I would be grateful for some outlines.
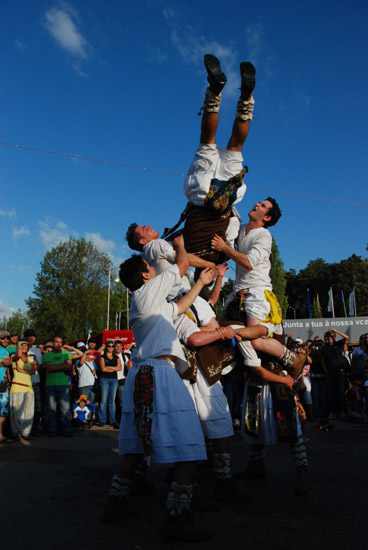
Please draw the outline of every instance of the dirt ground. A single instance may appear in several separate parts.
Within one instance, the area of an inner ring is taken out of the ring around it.
[[[253,502],[241,506],[233,505],[225,506],[218,512],[197,514],[196,518],[212,531],[212,539],[202,543],[167,543],[160,538],[158,527],[163,519],[167,487],[164,482],[165,469],[151,465],[148,479],[155,484],[155,493],[144,497],[134,497],[134,503],[141,511],[139,516],[112,524],[104,524],[101,519],[111,479],[117,464],[117,431],[107,428],[75,433],[72,439],[38,437],[26,447],[19,443],[0,445],[0,471],[2,502],[1,547],[5,549],[48,549],[90,550],[105,548],[111,550],[157,550],[188,546],[201,549],[294,550],[332,549],[357,550],[368,548],[367,516],[368,474],[368,426],[359,426],[336,420],[334,430],[315,433],[308,423],[305,432],[309,457],[312,493],[302,496],[294,496],[295,470],[288,444],[281,444],[267,449],[266,467],[268,476],[266,480],[238,483],[239,488],[252,491],[256,497]],[[234,436],[232,461],[234,473],[241,470],[246,463],[248,451],[238,431]],[[213,471],[203,468],[200,472],[201,484],[209,494],[213,489]]]

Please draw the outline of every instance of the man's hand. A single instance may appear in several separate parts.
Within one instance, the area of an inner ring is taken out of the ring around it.
[[[174,249],[183,248],[184,248],[184,239],[182,235],[178,235],[180,236],[175,237],[172,242]]]
[[[226,261],[226,263],[219,265],[217,269],[218,269],[218,277],[224,277],[228,268],[228,264]]]
[[[219,251],[221,252],[224,248],[226,244],[224,240],[216,234],[215,234],[211,241],[211,248],[214,250]]]
[[[222,331],[222,339],[231,339],[235,337],[236,335],[236,333],[234,329],[230,326],[225,326],[227,327],[221,327],[225,330]]]
[[[217,274],[217,269],[213,268],[205,268],[201,273],[199,277],[203,285],[205,286],[209,284],[216,278]]]
[[[288,389],[293,389],[293,385],[295,381],[294,380],[290,375],[286,375],[286,376],[280,378],[281,383],[282,383],[288,387],[290,388]]]

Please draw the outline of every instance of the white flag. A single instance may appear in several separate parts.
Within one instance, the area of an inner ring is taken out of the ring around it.
[[[355,314],[355,306],[354,301],[355,303],[354,296],[354,289],[349,295],[349,316],[354,316]]]

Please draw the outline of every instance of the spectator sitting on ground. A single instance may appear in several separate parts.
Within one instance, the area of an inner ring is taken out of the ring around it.
[[[93,413],[96,409],[96,406],[94,404],[87,400],[87,396],[82,394],[75,402],[73,405],[73,418],[72,423],[74,427],[90,427],[90,422],[92,419]]]

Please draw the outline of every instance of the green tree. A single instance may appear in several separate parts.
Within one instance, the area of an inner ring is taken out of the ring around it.
[[[286,287],[287,283],[286,274],[283,261],[281,260],[279,250],[275,240],[272,237],[272,245],[270,261],[271,261],[271,266],[270,275],[272,283],[273,290],[278,300],[282,310],[283,317],[285,318],[288,306],[288,301],[286,293]]]
[[[320,258],[310,261],[307,266],[298,273],[291,269],[287,274],[287,294],[290,306],[295,307],[297,318],[304,318],[308,317],[307,306],[307,289],[309,287],[312,304],[318,293],[320,301],[320,311],[321,317],[330,317],[331,313],[327,310],[329,288],[333,289],[335,312],[336,318],[345,316],[344,306],[341,299],[341,291],[343,292],[346,308],[349,295],[355,287],[357,307],[357,315],[368,315],[368,260],[352,254],[350,258],[339,262],[329,264]]]
[[[9,318],[4,318],[2,325],[5,328],[10,332],[14,330],[18,332],[19,338],[21,337],[22,331],[27,329],[28,325],[28,315],[19,308],[17,311],[13,312]]]
[[[46,340],[57,334],[68,340],[76,340],[86,336],[88,322],[94,334],[106,328],[107,303],[108,291],[108,274],[112,267],[111,261],[107,255],[98,251],[93,243],[82,238],[78,239],[70,238],[67,242],[63,242],[47,252],[41,264],[41,270],[36,276],[33,295],[26,301],[32,323],[32,327],[36,330],[39,340]],[[110,324],[111,328],[116,327]]]

